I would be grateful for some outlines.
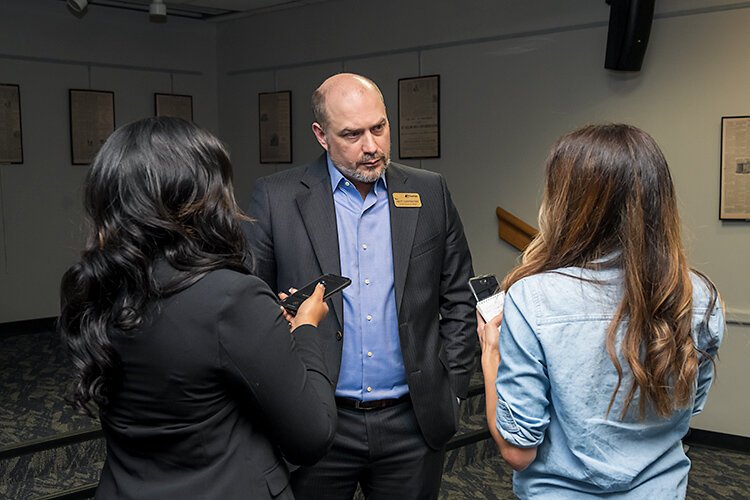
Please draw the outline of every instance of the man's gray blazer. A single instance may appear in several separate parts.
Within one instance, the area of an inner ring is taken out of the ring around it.
[[[420,428],[427,443],[436,450],[443,447],[457,429],[458,407],[456,397],[465,398],[477,351],[475,304],[467,283],[472,273],[471,258],[461,222],[444,180],[439,174],[391,163],[386,172],[390,210],[395,292],[401,347],[411,399]],[[256,221],[245,226],[253,254],[256,274],[277,291],[286,291],[291,287],[300,287],[324,273],[341,274],[335,211],[325,153],[313,163],[281,172],[257,180],[248,214]],[[329,372],[337,383],[343,343],[343,299],[340,293],[331,298],[332,310],[318,328],[324,338],[324,350]],[[422,207],[396,207],[393,193],[419,193]]]

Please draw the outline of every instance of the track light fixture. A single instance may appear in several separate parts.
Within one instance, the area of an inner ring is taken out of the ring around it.
[[[67,0],[67,5],[69,9],[72,13],[78,17],[82,17],[86,13],[88,5],[88,0]]]
[[[151,22],[160,22],[162,23],[167,21],[167,10],[166,6],[162,0],[153,0],[149,7],[149,18]]]
[[[149,18],[150,22],[163,23],[167,21],[167,7],[164,0],[151,0],[149,7]],[[84,16],[87,12],[90,0],[66,0],[67,7],[73,15],[80,18]],[[118,7],[117,5],[111,5],[105,2],[102,5],[109,7],[113,6]],[[144,4],[141,8],[145,8]]]

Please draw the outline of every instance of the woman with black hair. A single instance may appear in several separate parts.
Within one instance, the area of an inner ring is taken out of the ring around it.
[[[116,130],[98,152],[85,181],[85,210],[93,227],[80,261],[68,270],[62,280],[60,329],[75,362],[74,405],[90,413],[97,406],[107,444],[107,457],[95,498],[292,498],[286,462],[309,465],[323,456],[335,435],[336,409],[316,327],[327,312],[321,284],[294,317],[284,317],[271,290],[245,267],[247,251],[240,223],[245,218],[234,201],[230,160],[220,142],[209,133],[181,119],[160,117],[138,121]]]

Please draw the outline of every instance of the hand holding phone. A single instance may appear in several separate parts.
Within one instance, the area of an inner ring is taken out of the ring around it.
[[[314,293],[316,285],[321,282],[325,287],[325,293],[323,299],[324,301],[334,294],[342,290],[351,284],[350,278],[330,274],[326,274],[312,281],[279,302],[290,313],[295,314],[303,302]]]
[[[499,286],[496,277],[490,274],[479,276],[469,279],[469,285],[477,302],[477,309],[484,320],[488,322],[493,318],[502,313],[505,292],[499,290]]]
[[[305,324],[317,327],[329,312],[329,308],[324,299],[325,288],[322,284],[318,283],[315,287],[313,294],[301,303],[295,314],[290,313],[286,309],[282,308],[284,318],[289,322],[290,333],[298,327]]]

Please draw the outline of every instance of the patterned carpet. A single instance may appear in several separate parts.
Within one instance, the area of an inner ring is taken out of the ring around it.
[[[98,428],[97,422],[85,416],[76,414],[66,402],[65,397],[69,390],[71,366],[63,349],[58,335],[51,332],[34,334],[25,334],[0,338],[0,385],[2,392],[0,398],[0,449],[18,443],[69,432]]]

